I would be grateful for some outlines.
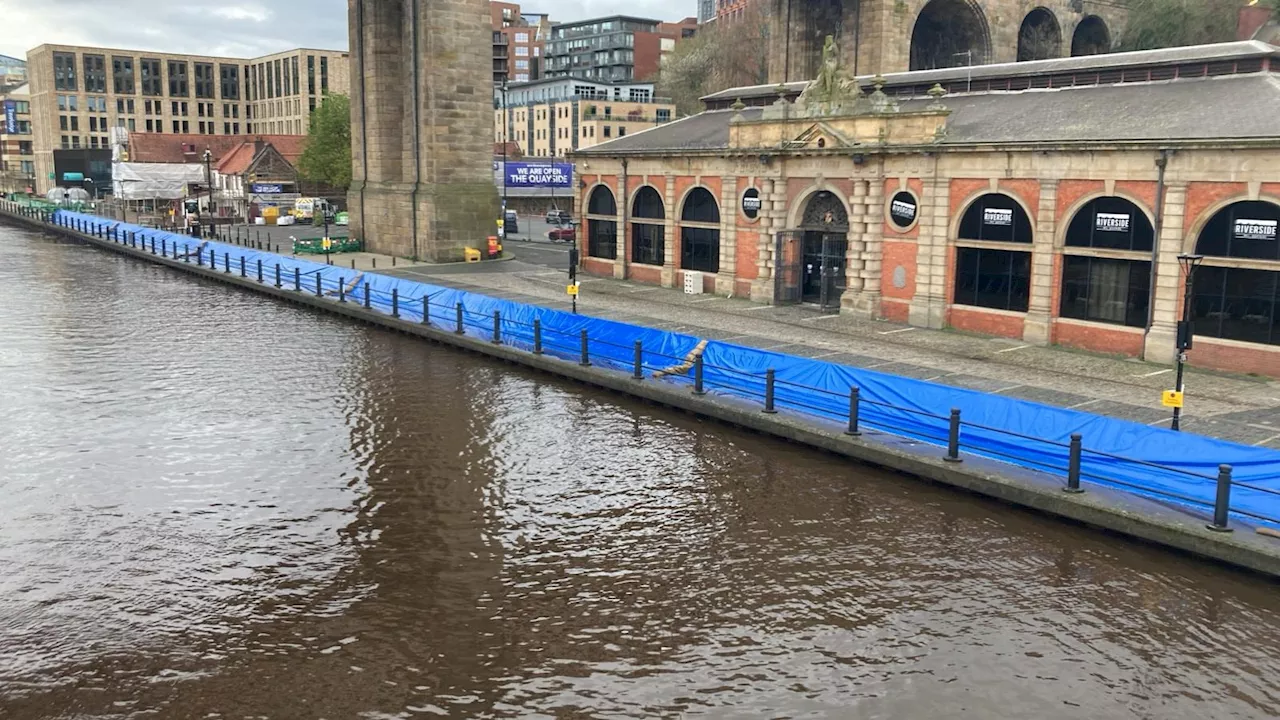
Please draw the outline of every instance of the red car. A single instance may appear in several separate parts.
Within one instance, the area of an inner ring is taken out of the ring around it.
[[[570,227],[552,228],[547,235],[548,239],[552,241],[561,241],[571,243],[576,242],[576,228],[571,226]]]

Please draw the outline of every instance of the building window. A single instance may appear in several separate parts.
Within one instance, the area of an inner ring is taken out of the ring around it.
[[[168,80],[169,96],[174,97],[188,97],[190,94],[188,70],[188,64],[184,61],[175,61],[171,60],[167,62],[168,70]]]
[[[71,136],[71,145],[72,149],[76,149],[80,148],[81,144],[79,136]]]
[[[299,59],[297,56],[293,56],[290,60],[292,72],[291,74],[292,80],[292,94],[296,96],[300,94],[299,63]]]
[[[70,130],[74,132],[79,130],[78,116],[70,116]]]
[[[328,58],[324,56],[320,56],[320,64],[321,92],[323,95],[327,95],[329,91]]]
[[[220,81],[220,99],[225,100],[240,100],[240,93],[239,66],[230,64],[221,64],[219,67]]]
[[[64,115],[59,115],[59,126],[60,130],[67,131],[69,128],[69,120],[68,116]]]
[[[515,34],[514,39],[515,43],[521,44],[525,44],[529,42],[529,34],[526,32],[519,32]]]
[[[284,85],[283,80],[282,61],[278,59],[272,62],[274,66],[274,97],[283,97],[284,93],[282,89]]]
[[[180,124],[178,120],[172,120],[172,132],[176,134],[180,133]]]
[[[315,61],[315,55],[307,55],[307,62],[308,88],[308,94],[312,95],[316,94]]]
[[[212,63],[195,62],[193,67],[194,71],[194,92],[196,98],[211,99],[215,97],[214,67]]]
[[[274,71],[272,62],[265,63],[265,77],[266,93],[264,97],[270,99],[276,97],[274,81]]]
[[[602,134],[604,138],[610,138],[611,136],[612,127],[607,125],[602,127]]]
[[[685,200],[681,213],[681,269],[712,273],[718,273],[719,266],[720,216],[718,206],[712,194],[703,187],[693,188]]]
[[[519,46],[515,48],[515,53],[514,53],[516,57],[529,57],[529,47]]]
[[[233,134],[240,134],[240,125],[237,121],[237,123],[233,123],[232,128],[233,126]]]
[[[613,260],[617,255],[616,240],[617,236],[616,205],[613,194],[608,187],[602,185],[594,188],[589,197],[587,212],[588,256]]]
[[[84,92],[93,93],[107,93],[107,88],[105,62],[105,57],[101,55],[93,55],[85,54],[83,58],[85,81]]]
[[[1030,279],[1031,253],[1025,252],[961,247],[957,249],[956,280],[953,303],[1018,312],[1024,312],[1028,309]]]
[[[1191,315],[1195,334],[1247,342],[1280,345],[1280,238],[1276,232],[1280,222],[1280,205],[1266,201],[1240,201],[1232,204],[1215,213],[1200,233],[1195,252],[1206,257],[1205,264],[1197,270],[1194,279]],[[1231,258],[1232,267],[1218,266],[1222,258]]]
[[[1149,261],[1068,255],[1064,257],[1062,296],[1060,312],[1062,317],[1140,327],[1145,327],[1148,318],[1150,267]]]
[[[60,139],[61,141],[61,146],[64,150],[70,148],[70,143],[68,135],[62,135]]]
[[[129,118],[127,121],[127,127],[128,131],[132,132],[136,130],[136,122],[134,118]]]
[[[661,266],[664,262],[665,254],[665,211],[660,194],[652,186],[644,186],[637,192],[632,208],[632,242],[631,261],[635,263]]]
[[[1069,247],[1079,247],[1147,252],[1153,250],[1154,232],[1150,221],[1138,206],[1124,198],[1108,196],[1094,199],[1081,208],[1073,218],[1068,228],[1065,244]]]
[[[958,237],[962,240],[988,241],[1022,243],[1032,243],[1032,225],[1026,213],[1014,199],[1005,195],[992,193],[981,196],[971,204],[962,217],[959,229]]]
[[[142,94],[148,96],[163,96],[163,82],[161,74],[161,60],[144,58],[139,61]]]
[[[623,137],[625,136],[627,131],[625,126],[619,126],[618,129],[618,137]]]
[[[53,55],[55,90],[74,91],[79,90],[76,73],[76,61],[74,53],[55,52]]]

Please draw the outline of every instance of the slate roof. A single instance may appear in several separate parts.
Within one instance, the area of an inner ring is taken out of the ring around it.
[[[1269,73],[1144,83],[984,93],[944,97],[942,102],[952,111],[941,146],[978,144],[1182,141],[1236,139],[1276,139],[1280,145],[1280,76]],[[578,151],[579,156],[649,154],[665,152],[727,149],[732,110],[717,109]],[[903,111],[921,110],[929,103],[927,99],[901,101]],[[747,108],[741,112],[747,120],[759,120],[761,108]]]
[[[131,162],[181,163],[202,162],[203,151],[209,148],[214,163],[220,162],[223,157],[237,150],[244,144],[260,140],[274,146],[291,164],[295,164],[304,149],[306,135],[215,135],[130,132],[129,137],[130,158]],[[186,151],[183,145],[194,148],[193,152]]]

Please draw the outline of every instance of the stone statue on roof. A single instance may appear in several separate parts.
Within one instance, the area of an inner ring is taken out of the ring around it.
[[[828,35],[825,40],[822,57],[822,62],[818,77],[811,81],[796,101],[797,107],[813,117],[821,117],[846,114],[852,114],[858,110],[859,101],[864,100],[861,87],[848,73],[843,66],[837,44],[833,36]]]

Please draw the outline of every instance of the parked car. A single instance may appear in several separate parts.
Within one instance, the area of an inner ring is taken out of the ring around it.
[[[548,232],[547,236],[550,241],[559,241],[571,243],[576,242],[576,227],[571,226],[554,228]]]
[[[571,216],[567,211],[554,209],[547,212],[545,220],[547,224],[558,227],[568,225],[571,221]]]
[[[348,212],[344,211],[336,213],[334,220],[334,224],[338,226],[349,226],[349,216]]]
[[[505,235],[511,235],[519,233],[518,215],[515,210],[505,210],[503,230]]]

